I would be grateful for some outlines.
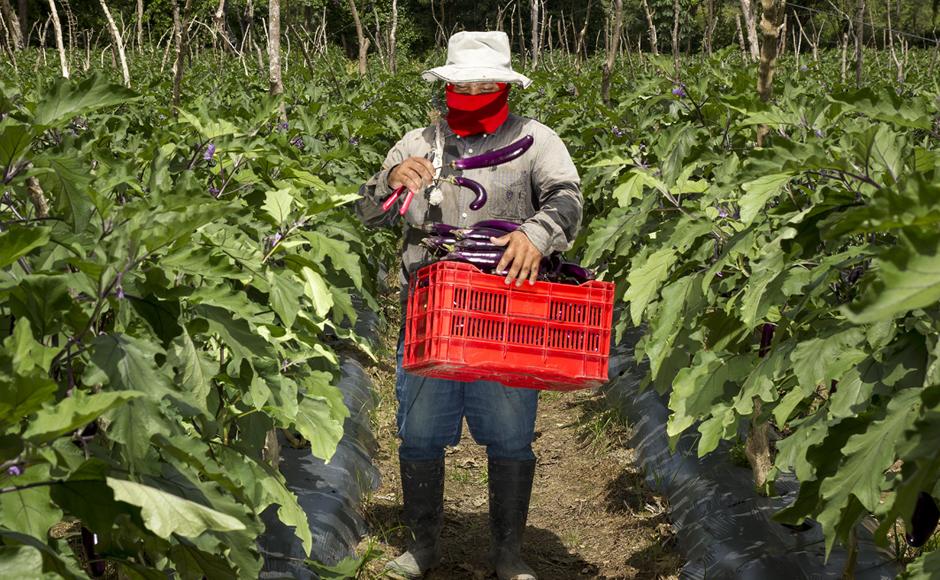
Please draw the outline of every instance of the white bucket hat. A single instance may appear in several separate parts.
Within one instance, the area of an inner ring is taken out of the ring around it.
[[[452,83],[489,82],[503,82],[520,84],[524,89],[533,82],[529,78],[512,70],[509,42],[506,32],[496,31],[463,31],[455,34],[449,39],[446,64],[423,72],[421,77],[427,81],[441,80]]]

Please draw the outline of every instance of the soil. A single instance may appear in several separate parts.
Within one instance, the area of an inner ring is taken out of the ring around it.
[[[584,578],[617,579],[677,579],[681,561],[674,547],[674,531],[668,519],[666,501],[646,488],[633,450],[628,447],[629,429],[605,403],[602,391],[584,390],[564,393],[543,391],[540,395],[534,448],[538,461],[524,545],[524,558],[542,580]],[[442,535],[443,564],[425,577],[436,580],[496,578],[486,558],[489,546],[487,477],[485,448],[474,443],[465,424],[461,443],[445,452],[445,523]],[[401,496],[395,418],[393,337],[380,347],[379,362],[370,367],[379,402],[373,416],[373,427],[380,447],[374,459],[383,479],[380,488],[362,503],[372,533],[359,544],[356,553],[368,560],[363,570],[365,578],[381,578],[384,563],[405,551],[405,538],[401,515]]]

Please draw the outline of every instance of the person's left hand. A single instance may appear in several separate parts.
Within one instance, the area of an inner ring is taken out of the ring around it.
[[[540,252],[523,232],[515,231],[503,236],[491,238],[491,242],[498,246],[506,246],[504,253],[495,271],[499,274],[505,272],[507,267],[509,268],[505,282],[508,286],[515,278],[517,286],[521,286],[524,280],[528,278],[530,285],[534,285],[538,275],[542,256]]]

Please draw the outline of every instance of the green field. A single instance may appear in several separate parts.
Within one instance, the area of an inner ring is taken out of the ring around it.
[[[173,56],[155,45],[127,51],[131,88],[100,47],[85,67],[79,50],[68,80],[62,79],[55,47],[22,49],[0,66],[0,565],[4,575],[86,577],[101,556],[110,573],[152,579],[171,569],[184,578],[256,577],[262,563],[254,544],[263,527],[258,515],[267,505],[280,504],[279,516],[310,546],[306,517],[266,455],[266,435],[280,427],[309,440],[313,454],[327,459],[335,450],[347,412],[337,388],[339,349],[353,347],[372,357],[370,345],[351,330],[358,306],[381,312],[378,271],[395,264],[396,231],[365,231],[351,210],[359,185],[378,169],[389,147],[407,130],[425,125],[442,104],[441,88],[419,80],[420,71],[442,60],[441,51],[402,58],[394,75],[374,59],[365,77],[338,48],[302,55],[296,44],[283,61],[283,96],[270,95],[266,62],[205,47],[186,61],[179,106],[173,107]],[[511,107],[557,130],[580,170],[585,200],[584,226],[571,255],[615,283],[626,310],[617,331],[644,324],[647,332],[636,353],[650,362],[649,387],[669,394],[669,435],[698,430],[700,455],[714,450],[722,440],[772,440],[770,454],[752,456],[757,487],[770,494],[777,474],[794,471],[801,483],[798,501],[777,516],[782,523],[819,520],[831,545],[852,542],[855,523],[871,515],[879,522],[878,541],[899,545],[921,491],[940,498],[940,90],[936,49],[910,48],[903,83],[886,48],[866,49],[860,89],[838,46],[777,60],[773,99],[764,101],[755,89],[758,68],[733,45],[705,55],[658,56],[630,51],[616,62],[607,105],[601,95],[603,54],[581,62],[564,50],[545,51],[530,90],[512,90]],[[940,577],[936,537],[923,548],[896,547],[910,578]],[[98,537],[95,547],[49,537],[50,527],[75,519]]]

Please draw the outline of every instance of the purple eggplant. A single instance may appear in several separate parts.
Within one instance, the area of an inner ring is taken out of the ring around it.
[[[484,269],[492,270],[497,266],[503,254],[503,251],[485,252],[475,252],[455,251],[446,255],[441,259],[446,260],[461,261],[470,263]]]
[[[469,205],[470,209],[474,211],[481,209],[487,200],[487,193],[485,187],[481,184],[471,179],[461,176],[457,176],[452,178],[451,177],[453,183],[461,187],[466,187],[475,193],[476,197]]]
[[[455,244],[455,248],[462,251],[483,252],[504,251],[504,247],[495,245],[488,241],[471,239],[464,239],[459,241]]]
[[[456,238],[461,239],[467,239],[488,240],[493,237],[499,238],[507,234],[504,231],[491,228],[474,227],[468,229],[454,230],[453,233]]]
[[[573,263],[565,262],[560,265],[559,272],[562,275],[570,277],[576,280],[580,283],[583,283],[594,279],[595,277],[591,271]]]
[[[440,223],[434,223],[425,227],[425,231],[441,236],[442,235],[447,235],[457,229],[456,227],[448,224]]]
[[[517,141],[505,147],[486,152],[475,156],[456,160],[451,162],[451,168],[456,169],[464,170],[471,169],[476,169],[501,165],[510,161],[520,156],[528,150],[534,142],[532,135],[527,135]]]
[[[490,228],[504,231],[505,232],[512,232],[519,228],[519,224],[503,220],[492,219],[490,220],[484,220],[476,223],[473,227],[476,228]]]
[[[924,545],[936,529],[940,520],[940,510],[931,495],[922,491],[918,496],[914,511],[911,518],[911,526],[906,535],[906,540],[909,545],[913,547],[920,547]]]

